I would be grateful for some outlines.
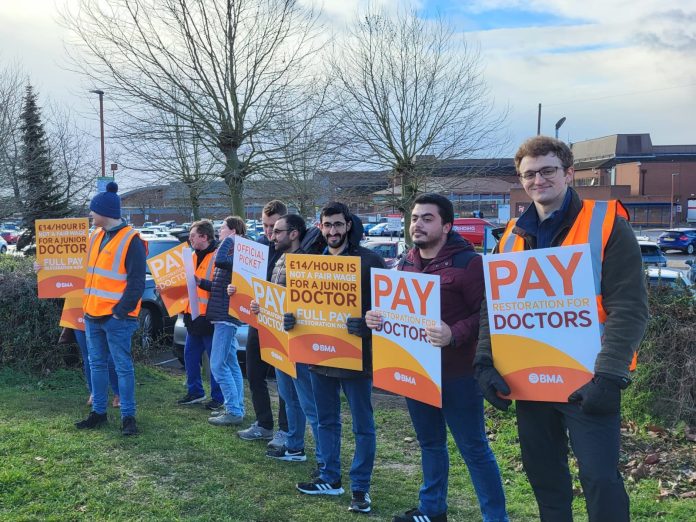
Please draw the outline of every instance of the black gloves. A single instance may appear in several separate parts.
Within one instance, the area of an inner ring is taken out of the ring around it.
[[[346,323],[348,331],[350,334],[358,336],[362,338],[366,338],[370,336],[371,330],[367,326],[364,317],[351,317],[347,319]]]
[[[477,364],[475,367],[475,376],[486,400],[492,405],[499,410],[506,411],[512,402],[510,399],[505,399],[498,396],[497,392],[507,395],[510,394],[510,388],[502,377],[492,364]]]
[[[291,312],[287,312],[284,314],[283,323],[283,327],[285,331],[287,331],[291,330],[295,327],[296,323],[296,320],[294,316]]]
[[[631,381],[614,375],[600,373],[596,373],[592,380],[571,394],[568,398],[569,403],[578,403],[580,408],[584,413],[597,415],[606,414],[614,414],[619,413],[621,400],[621,390],[625,389]]]

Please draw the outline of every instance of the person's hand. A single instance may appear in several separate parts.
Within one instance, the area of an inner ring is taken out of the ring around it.
[[[42,269],[42,265],[41,265],[36,261],[35,260],[33,264],[33,268],[35,272],[36,273],[37,273]]]
[[[349,317],[346,322],[347,329],[350,334],[355,335],[362,338],[366,338],[370,336],[371,332],[370,328],[366,324],[366,320],[362,317]]]
[[[228,296],[231,296],[236,293],[236,287],[231,284],[230,283],[227,287],[227,292]]]
[[[429,341],[433,346],[440,347],[448,346],[452,339],[452,333],[450,327],[446,323],[442,322],[439,325],[426,327],[425,330],[428,337]]]
[[[596,373],[592,380],[575,391],[568,398],[568,402],[578,404],[583,413],[595,415],[610,414],[615,414],[620,412],[621,395],[621,390],[628,386],[629,381],[620,377],[602,373]]]
[[[254,300],[253,299],[250,303],[250,309],[253,314],[258,315],[260,311],[260,307],[258,302]]]
[[[500,374],[492,364],[477,364],[475,367],[475,376],[484,396],[489,403],[499,410],[506,411],[512,402],[510,399],[501,398],[498,394],[506,395],[510,395],[510,388]]]
[[[197,286],[200,284],[201,278],[197,276],[194,276],[195,282]]]
[[[283,323],[283,327],[285,331],[289,331],[293,329],[294,328],[296,324],[296,320],[294,316],[291,312],[287,312],[284,314]]]
[[[365,320],[367,327],[373,330],[380,328],[383,322],[383,317],[381,313],[373,310],[368,310],[365,316]]]

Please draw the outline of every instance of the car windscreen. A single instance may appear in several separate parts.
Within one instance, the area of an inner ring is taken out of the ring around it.
[[[659,256],[660,251],[658,247],[657,246],[649,245],[640,245],[642,255]]]
[[[379,244],[377,245],[367,245],[367,249],[368,248],[379,255],[384,258],[392,258],[396,257],[396,250],[397,244]]]

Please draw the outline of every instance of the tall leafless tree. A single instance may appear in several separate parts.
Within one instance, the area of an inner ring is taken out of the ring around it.
[[[80,0],[78,10],[64,12],[63,20],[75,35],[81,51],[74,56],[76,66],[118,103],[120,112],[130,118],[142,118],[143,107],[150,107],[175,116],[192,127],[210,152],[219,151],[224,163],[219,174],[229,187],[232,212],[243,214],[243,182],[253,174],[267,172],[276,163],[278,150],[271,137],[281,129],[283,114],[304,103],[303,85],[307,83],[313,61],[321,44],[317,13],[301,6],[297,0],[110,0]]]
[[[22,201],[20,186],[21,152],[21,123],[20,119],[26,76],[18,62],[7,65],[0,64],[0,217],[4,217],[21,210]]]
[[[391,169],[394,183],[403,187],[397,207],[408,217],[423,180],[432,170],[438,160],[471,157],[499,150],[505,113],[495,112],[484,77],[479,51],[441,19],[427,20],[419,17],[415,11],[402,11],[394,16],[374,9],[356,18],[345,38],[337,43],[330,64],[330,73],[337,87],[335,98],[337,131],[346,139],[346,158],[374,167]]]

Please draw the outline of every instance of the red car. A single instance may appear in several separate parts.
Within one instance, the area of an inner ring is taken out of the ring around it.
[[[8,230],[4,230],[0,232],[0,237],[2,237],[8,244],[13,245],[17,242],[19,235],[17,231]]]
[[[476,246],[482,246],[485,233],[485,227],[488,226],[495,229],[495,226],[486,220],[479,218],[454,218],[453,230]]]

